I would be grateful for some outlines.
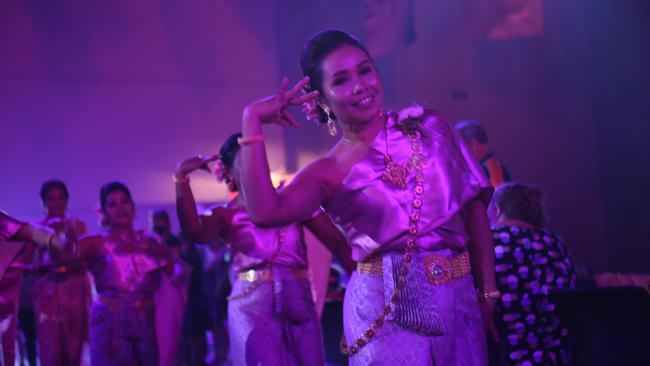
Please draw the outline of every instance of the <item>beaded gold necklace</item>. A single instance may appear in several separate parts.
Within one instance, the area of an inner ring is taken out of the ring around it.
[[[389,151],[388,136],[388,131],[386,115],[382,108],[378,114],[380,118],[384,119],[385,150],[383,154],[385,167],[381,177],[382,181],[399,189],[405,189],[407,185],[407,179],[411,169],[413,167],[411,163],[405,165],[394,162],[393,158]],[[362,144],[370,147],[369,144],[362,142],[356,142],[346,138],[343,140],[351,144]]]
[[[401,291],[404,286],[411,262],[419,228],[419,223],[422,204],[422,196],[424,192],[424,167],[426,163],[421,151],[421,137],[419,131],[413,131],[406,134],[410,141],[412,152],[407,165],[415,170],[415,185],[413,191],[413,199],[411,205],[411,213],[409,217],[409,228],[405,251],[403,257],[403,261],[398,278],[389,302],[384,308],[383,313],[379,318],[375,319],[369,327],[349,346],[344,335],[341,340],[341,352],[346,355],[354,355],[374,337],[379,329],[386,321],[388,317],[393,310]],[[406,177],[404,177],[404,188],[406,185]],[[382,180],[388,183],[382,176]]]

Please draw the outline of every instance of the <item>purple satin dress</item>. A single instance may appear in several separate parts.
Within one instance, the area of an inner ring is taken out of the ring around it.
[[[163,269],[173,267],[174,261],[171,251],[154,238],[138,231],[135,240],[124,241],[109,233],[98,236],[102,245],[86,249],[82,248],[82,252],[88,264],[88,269],[93,275],[98,296],[92,306],[90,320],[90,341],[92,366],[142,365],[159,365],[159,353],[156,336],[154,293],[159,288]]]
[[[279,366],[306,365],[324,365],[322,334],[311,291],[309,278],[297,278],[295,273],[307,271],[307,255],[302,228],[298,223],[281,228],[261,228],[254,225],[250,220],[247,213],[242,208],[235,208],[235,214],[220,236],[231,246],[233,254],[233,288],[228,307],[228,320],[231,349],[231,357],[234,365],[275,365]],[[242,296],[250,286],[255,286],[251,282],[239,280],[238,273],[252,270],[270,270],[274,276],[272,280],[263,281],[250,292]]]
[[[15,344],[17,320],[17,314],[19,306],[19,297],[23,274],[23,267],[25,263],[29,261],[33,249],[28,243],[7,241],[7,240],[16,234],[25,223],[19,221],[7,215],[0,211],[0,365],[13,365],[15,358]]]
[[[385,167],[384,158],[387,147],[395,163],[406,164],[411,154],[411,142],[402,132],[395,129],[394,115],[389,117],[386,130],[381,130],[367,151],[367,155],[355,164],[326,206],[326,211],[345,232],[351,244],[353,259],[360,262],[379,257],[384,264],[384,272],[391,270],[386,259],[399,258],[403,255],[408,234],[415,175],[411,169],[405,190],[388,184],[381,179]],[[485,337],[471,274],[439,285],[433,285],[426,281],[406,285],[427,298],[428,306],[435,310],[438,323],[437,335],[425,335],[389,320],[380,328],[374,338],[355,355],[350,357],[350,365],[486,365]],[[419,229],[413,260],[415,264],[433,253],[452,257],[467,249],[469,238],[464,228],[461,210],[465,204],[478,196],[488,201],[492,191],[489,183],[453,128],[446,121],[430,115],[423,121],[422,150],[427,162],[424,169],[425,182]],[[355,271],[349,283],[344,302],[344,332],[348,343],[352,343],[381,315],[392,291],[392,285],[385,277]]]
[[[54,218],[39,224],[50,226],[58,232],[65,232],[72,244],[58,254],[64,259],[54,262],[47,251],[41,251],[38,256],[35,271],[39,275],[35,303],[37,318],[37,331],[39,358],[43,366],[71,366],[80,365],[84,342],[88,339],[88,330],[89,308],[91,298],[91,290],[89,280],[82,260],[77,254],[77,239],[86,232],[86,225],[77,218]]]

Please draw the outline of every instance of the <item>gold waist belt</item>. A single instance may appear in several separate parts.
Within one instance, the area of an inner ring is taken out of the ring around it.
[[[248,270],[240,272],[237,275],[239,280],[245,282],[269,281],[273,281],[273,274],[272,270],[268,269],[259,270],[253,269]],[[306,270],[293,270],[289,272],[291,277],[301,280],[304,279],[309,279],[309,272]]]
[[[423,266],[428,279],[430,283],[436,285],[445,283],[462,277],[470,273],[471,269],[468,251],[463,251],[459,256],[451,257],[439,254],[433,254],[420,259],[419,264]],[[360,273],[382,276],[383,272],[382,256],[374,256],[367,261],[357,263],[357,271]]]

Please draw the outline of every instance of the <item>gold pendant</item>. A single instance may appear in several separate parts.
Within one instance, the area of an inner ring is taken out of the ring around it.
[[[409,172],[408,168],[400,164],[396,164],[392,161],[392,157],[388,156],[385,157],[385,164],[386,166],[381,178],[385,182],[389,184],[393,185],[401,189],[405,189],[407,185],[406,180],[408,176]]]

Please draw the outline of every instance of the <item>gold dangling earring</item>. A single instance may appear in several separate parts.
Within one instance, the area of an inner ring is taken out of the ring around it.
[[[335,122],[332,118],[330,108],[326,106],[322,107],[327,117],[327,122],[328,134],[333,137],[335,137],[338,133]]]

